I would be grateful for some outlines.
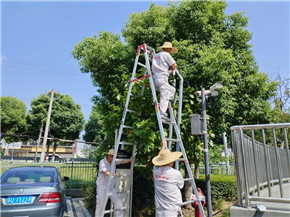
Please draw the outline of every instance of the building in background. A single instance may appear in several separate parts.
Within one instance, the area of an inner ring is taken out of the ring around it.
[[[18,142],[12,143],[9,144],[2,140],[1,144],[1,148],[4,152],[4,156],[24,157],[34,157],[36,152],[37,146],[38,145],[26,145],[26,144],[22,142]],[[73,157],[74,151],[74,147],[72,146],[57,146],[55,152],[55,156],[59,156],[59,157],[68,159]],[[49,148],[49,156],[52,156],[54,149],[53,145],[52,144]],[[42,149],[42,145],[40,145],[38,149],[38,152],[37,157],[40,157]]]

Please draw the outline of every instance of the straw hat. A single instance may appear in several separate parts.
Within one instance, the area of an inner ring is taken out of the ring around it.
[[[178,53],[178,49],[174,47],[172,47],[172,43],[168,42],[164,42],[164,44],[159,48],[169,48],[172,50],[168,53]]]
[[[165,149],[161,151],[160,154],[152,159],[152,163],[157,166],[162,166],[168,164],[177,160],[182,154],[182,152],[170,152],[170,150],[169,149]]]
[[[112,155],[113,157],[114,153],[114,149],[110,149],[109,152],[105,153],[107,155]]]

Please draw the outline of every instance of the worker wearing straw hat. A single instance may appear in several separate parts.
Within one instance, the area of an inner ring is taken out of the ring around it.
[[[96,204],[95,217],[101,217],[102,207],[103,201],[105,197],[107,184],[109,181],[109,177],[111,173],[111,163],[112,163],[115,150],[110,148],[109,152],[105,153],[107,155],[100,161],[99,166],[99,170],[98,177],[96,182],[97,186],[97,193],[96,200],[97,198]],[[115,217],[124,217],[124,211],[120,209],[122,208],[122,203],[120,198],[118,194],[114,194],[110,196],[111,201],[114,203],[114,209],[116,209],[115,213]],[[114,176],[120,177],[120,173],[113,173],[112,175],[113,177],[110,184],[109,191],[111,193],[116,193]],[[135,157],[131,157],[130,161],[126,160],[116,162],[116,164],[123,164],[135,161]]]
[[[168,83],[168,79],[169,75],[173,72],[177,65],[175,61],[171,56],[170,53],[177,53],[178,49],[174,47],[172,47],[172,43],[168,42],[166,42],[159,48],[163,49],[159,53],[155,54],[152,61],[152,66],[154,82],[155,88],[160,91],[160,111],[161,119],[167,122],[170,122],[170,120],[167,116],[166,112],[168,107],[169,100],[173,97],[175,92],[175,88]]]
[[[156,213],[155,217],[177,217],[181,211],[180,205],[178,205],[182,203],[182,197],[180,189],[182,189],[184,185],[184,181],[181,172],[172,168],[176,160],[179,159],[182,154],[181,152],[172,152],[168,149],[166,149],[166,141],[162,140],[162,148],[157,156],[153,158],[152,162],[154,165],[153,174],[154,178],[155,192],[155,199]]]

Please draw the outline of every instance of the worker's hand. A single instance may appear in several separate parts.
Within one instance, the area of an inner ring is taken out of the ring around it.
[[[169,70],[169,74],[172,74],[174,70]]]
[[[114,173],[113,176],[115,176],[120,177],[120,173]]]
[[[133,162],[137,159],[135,158],[137,157],[133,156],[130,158],[131,162]]]
[[[166,149],[167,145],[167,143],[165,139],[162,139],[162,145],[161,143],[162,147],[161,150],[164,149]]]

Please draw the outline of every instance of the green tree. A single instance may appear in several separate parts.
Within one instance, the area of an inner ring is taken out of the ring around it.
[[[80,105],[75,104],[73,100],[70,96],[61,94],[55,91],[54,97],[51,116],[50,125],[49,136],[64,139],[68,139],[73,140],[79,138],[80,132],[82,131],[84,122],[84,115],[82,114]],[[41,125],[46,123],[47,113],[49,105],[50,99],[50,93],[46,94],[42,94],[36,98],[31,101],[31,109],[28,116],[29,132],[34,136],[38,136]]]
[[[189,160],[198,166],[203,159],[203,151],[202,138],[190,135],[190,124],[189,115],[195,113],[201,113],[200,99],[193,94],[202,87],[208,88],[217,81],[221,81],[224,87],[216,98],[211,98],[211,106],[208,107],[210,140],[215,144],[222,144],[219,137],[214,135],[220,135],[225,131],[229,132],[229,127],[233,125],[248,124],[269,123],[271,119],[271,107],[268,101],[275,93],[277,83],[270,81],[266,74],[259,72],[251,48],[251,35],[246,28],[248,24],[248,18],[239,12],[229,15],[225,15],[226,2],[220,1],[215,2],[201,1],[183,1],[171,3],[166,7],[151,5],[149,9],[140,13],[133,13],[122,32],[125,42],[121,41],[120,36],[107,32],[101,32],[97,37],[87,38],[76,45],[72,53],[79,63],[84,73],[90,73],[95,85],[99,87],[99,96],[95,97],[95,102],[100,108],[99,113],[104,119],[103,127],[106,132],[106,140],[103,144],[104,150],[114,145],[114,130],[119,127],[125,101],[137,46],[146,42],[149,46],[156,47],[162,45],[164,41],[172,41],[174,46],[179,49],[179,53],[172,57],[177,61],[178,67],[184,78],[184,89],[182,122],[181,127],[183,142],[188,154]],[[138,116],[131,115],[126,118],[126,125],[136,126],[135,130],[126,130],[127,140],[136,141],[138,145],[138,162],[144,165],[145,175],[150,174],[152,169],[151,159],[160,150],[160,140],[154,107],[150,90],[146,88],[143,96],[140,95],[142,85],[149,83],[145,80],[137,83],[134,88],[129,108],[140,111]],[[138,70],[138,76],[143,75],[143,70]]]
[[[106,133],[103,128],[103,124],[104,124],[103,118],[98,111],[99,109],[98,108],[99,106],[94,105],[91,113],[89,119],[85,125],[85,133],[83,137],[84,140],[87,141],[91,142],[102,143],[105,138],[106,134]]]
[[[1,133],[6,134],[21,134],[25,133],[27,125],[26,122],[27,109],[25,103],[22,101],[14,97],[9,96],[7,97],[1,97]],[[20,140],[16,137],[14,137],[8,136],[10,137],[5,137],[6,141],[9,142]]]
[[[275,107],[279,108],[282,111],[286,113],[290,114],[290,107],[289,103],[290,95],[290,88],[289,86],[290,78],[283,78],[278,72],[278,75],[276,79],[274,79],[278,82],[278,86],[276,94],[273,98],[274,99]]]

